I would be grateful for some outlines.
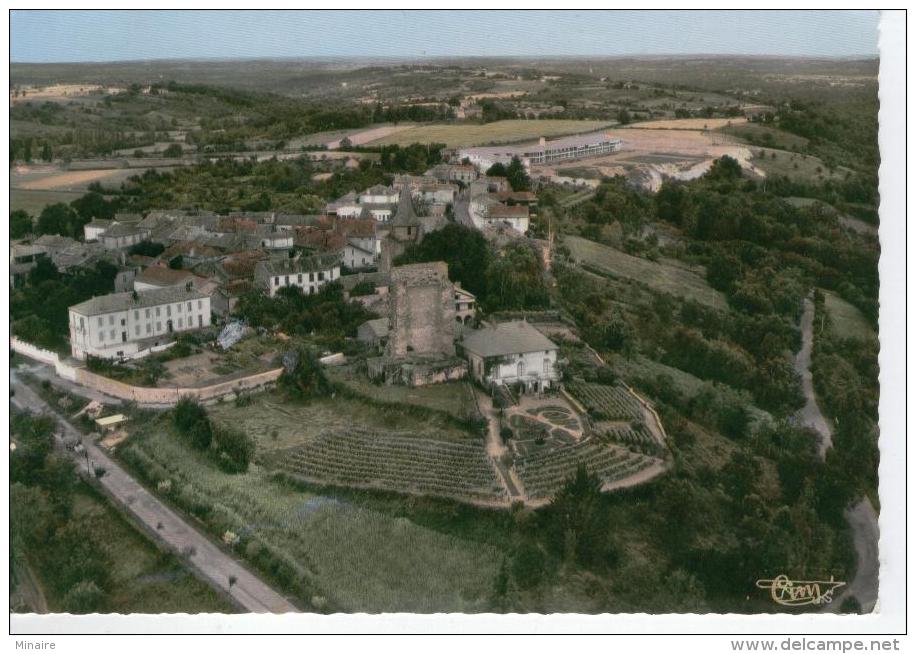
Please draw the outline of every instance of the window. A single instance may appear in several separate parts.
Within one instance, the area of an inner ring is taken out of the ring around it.
[[[182,318],[178,318],[177,325],[178,329],[182,329],[183,325],[183,320]]]
[[[120,325],[123,326],[127,325],[126,324],[126,319],[124,318],[123,317],[120,321]]]
[[[171,317],[172,313],[171,309],[171,305],[167,305],[166,308],[166,313],[167,317]]]
[[[146,333],[147,335],[151,334],[152,328],[152,327],[151,323],[147,323],[146,326]]]
[[[324,281],[325,275],[325,274],[323,271],[318,273],[318,277],[319,281]]]
[[[315,281],[314,274],[315,273],[309,273],[309,280],[310,282],[314,282]]]
[[[177,309],[178,313],[181,313],[183,309],[183,305],[179,304],[177,304]]]
[[[80,317],[79,320],[79,324],[81,329],[85,328],[84,327],[84,321],[83,317]]]
[[[135,336],[139,336],[140,334],[140,327],[139,325],[135,325]]]
[[[147,319],[150,318],[151,314],[151,312],[149,308],[145,309],[145,316]]]
[[[109,315],[108,318],[108,322],[109,326],[115,325],[114,324],[114,317],[113,315]]]
[[[550,373],[550,365],[551,363],[549,359],[545,358],[543,361],[543,372],[545,375]]]
[[[116,338],[115,334],[116,334],[115,330],[113,329],[111,330],[110,331],[110,337],[113,342]]]
[[[288,286],[289,284],[289,277],[290,276],[286,275],[284,280],[284,284]]]
[[[134,319],[137,320],[139,319],[139,312],[140,311],[136,310],[134,312]]]
[[[188,312],[191,312],[192,310],[192,303],[189,301],[187,304],[187,308]]]
[[[99,327],[103,326],[103,319],[100,315],[100,317],[98,317],[97,322]]]
[[[279,286],[280,284],[280,280],[279,276],[278,276],[274,278],[274,284],[275,286]]]
[[[298,275],[298,284],[300,284],[300,286],[303,282],[303,275],[304,274],[300,273]]]
[[[156,324],[156,331],[159,332],[162,330],[161,324],[162,323],[157,321]]]
[[[159,317],[160,315],[160,307],[157,306],[155,309],[155,313],[156,317]]]
[[[202,310],[202,300],[198,300],[198,310]]]
[[[103,343],[105,339],[105,336],[103,331],[100,331],[99,334],[99,343]]]

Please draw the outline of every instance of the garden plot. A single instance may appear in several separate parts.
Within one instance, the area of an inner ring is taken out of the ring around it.
[[[465,442],[459,443],[420,439],[395,433],[383,433],[366,430],[351,429],[344,432],[329,432],[321,435],[308,445],[276,452],[270,459],[274,466],[291,475],[313,482],[454,498],[473,502],[502,504],[508,501],[506,491],[496,477],[494,469],[481,442]]]
[[[599,422],[604,421],[630,421],[643,419],[644,411],[642,405],[627,388],[621,385],[610,386],[582,381],[577,379],[567,383],[566,388],[574,397],[584,405],[593,419]]]

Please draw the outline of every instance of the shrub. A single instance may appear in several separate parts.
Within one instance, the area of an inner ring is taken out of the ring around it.
[[[66,594],[63,600],[64,607],[68,613],[83,614],[97,612],[102,605],[104,600],[104,592],[92,581],[81,581],[74,585]]]
[[[219,425],[213,432],[213,440],[217,451],[218,463],[224,471],[233,473],[246,472],[255,451],[255,444],[249,436],[240,430]]]

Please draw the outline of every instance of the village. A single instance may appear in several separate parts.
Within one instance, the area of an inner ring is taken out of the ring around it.
[[[254,292],[273,299],[293,293],[316,297],[333,284],[340,287],[344,302],[359,303],[371,317],[357,327],[350,350],[318,352],[330,375],[360,376],[370,384],[421,389],[442,384],[467,386],[486,431],[483,477],[473,482],[399,484],[386,479],[383,472],[352,483],[443,495],[486,505],[544,504],[576,466],[587,462],[609,489],[649,480],[667,468],[664,428],[649,404],[624,385],[591,388],[579,379],[580,397],[572,397],[562,380],[566,362],[551,335],[556,316],[484,316],[475,295],[450,278],[446,261],[398,264],[398,257],[449,223],[481,232],[490,243],[530,248],[541,261],[549,261],[553,237],[533,238],[531,229],[538,216],[537,193],[513,190],[507,177],[488,173],[514,166],[527,172],[533,163],[585,159],[619,149],[621,140],[599,135],[540,141],[531,145],[457,149],[423,175],[396,174],[389,185],[377,185],[330,200],[319,215],[295,215],[270,212],[235,212],[223,215],[200,211],[160,210],[93,220],[84,225],[82,241],[50,234],[11,246],[11,285],[15,286],[45,258],[62,272],[104,260],[118,267],[114,291],[68,307],[70,357],[52,358],[57,374],[112,397],[164,408],[187,396],[209,403],[256,392],[270,392],[295,346],[286,333],[250,326],[237,314],[239,299]],[[315,468],[306,447],[296,474],[313,481],[341,483],[346,477],[332,466]],[[105,440],[115,444],[127,436],[131,425],[113,408],[98,423],[101,434],[119,430],[120,438]],[[139,373],[147,357],[166,359],[164,371],[148,389]],[[227,357],[244,358],[254,346],[259,354],[230,369],[225,364]],[[29,343],[16,338],[12,348],[29,355]],[[140,254],[152,243],[163,246],[159,254]],[[189,340],[197,344],[183,356]],[[561,331],[575,340],[567,325]]]

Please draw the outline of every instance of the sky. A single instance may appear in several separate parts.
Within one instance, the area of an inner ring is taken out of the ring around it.
[[[90,62],[152,59],[332,57],[546,56],[583,56],[715,54],[839,57],[878,56],[878,11],[420,11],[400,10],[378,11],[11,11],[11,61],[16,62]]]

